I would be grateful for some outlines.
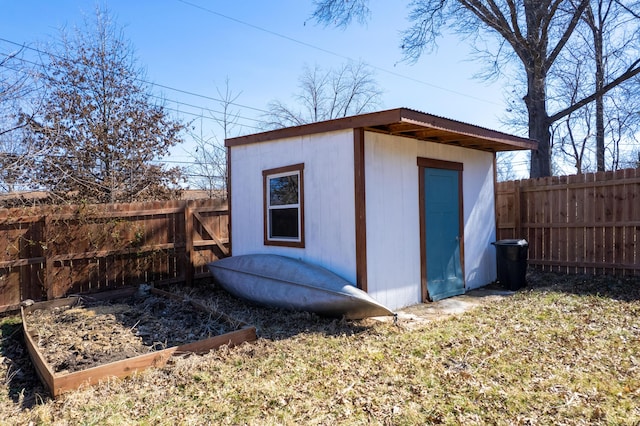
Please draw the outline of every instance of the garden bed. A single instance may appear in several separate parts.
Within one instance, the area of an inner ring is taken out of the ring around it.
[[[22,319],[26,345],[39,377],[54,397],[85,384],[94,384],[107,377],[124,377],[146,368],[164,366],[171,356],[188,353],[204,353],[223,345],[234,345],[256,339],[256,332],[254,328],[195,302],[170,293],[155,289],[129,288],[85,297],[74,297],[38,303],[22,308]]]

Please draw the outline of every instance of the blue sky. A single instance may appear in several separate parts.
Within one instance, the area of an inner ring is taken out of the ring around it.
[[[243,1],[169,0],[148,1],[130,0],[110,0],[103,2],[133,45],[140,65],[146,69],[146,80],[178,90],[155,87],[156,94],[163,95],[169,107],[197,114],[208,109],[219,110],[219,103],[209,98],[219,98],[216,88],[224,89],[227,77],[231,91],[239,95],[235,109],[240,115],[238,131],[244,134],[256,132],[254,127],[270,101],[276,99],[290,103],[304,66],[336,67],[350,60],[363,61],[375,68],[376,78],[384,94],[381,109],[406,107],[508,132],[499,121],[505,110],[503,90],[500,82],[489,84],[471,78],[479,69],[478,64],[468,60],[469,48],[453,36],[441,40],[437,53],[423,56],[415,65],[403,63],[399,43],[399,31],[407,27],[407,2],[371,0],[372,17],[367,25],[353,24],[345,30],[315,24],[310,18],[313,9],[312,0]],[[82,26],[84,15],[93,18],[96,2],[87,0],[0,0],[0,38],[11,42],[40,47],[58,36],[60,27]],[[16,45],[0,40],[0,54],[16,50]],[[174,150],[173,159],[186,158],[187,146]],[[215,123],[211,120],[204,120],[205,132],[215,132]],[[206,97],[188,95],[183,92],[192,92]],[[191,115],[183,113],[183,119],[193,119]]]

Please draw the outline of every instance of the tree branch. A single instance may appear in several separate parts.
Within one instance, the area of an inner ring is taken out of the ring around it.
[[[370,15],[370,10],[368,6],[369,0],[314,0],[315,11],[313,12],[312,17],[317,23],[322,23],[326,26],[331,25],[341,28],[346,28],[355,18],[361,23],[366,22]]]
[[[581,0],[581,2],[574,12],[571,20],[557,44],[545,61],[545,70],[548,71],[555,61],[557,57],[563,49],[569,40],[571,35],[574,31],[580,20],[585,9],[589,5],[589,0]],[[559,0],[554,7],[558,7],[561,2]]]
[[[640,13],[637,11],[635,11],[630,8],[626,5],[621,2],[620,0],[616,0],[615,2],[624,9],[628,12],[633,16],[638,19],[640,19]]]
[[[517,13],[514,4],[510,4],[511,21],[515,25],[512,29],[509,22],[500,11],[499,6],[492,0],[489,1],[490,9],[485,6],[481,1],[475,0],[458,0],[462,5],[490,28],[495,31],[507,41],[517,55],[522,59],[526,57],[527,43],[517,23]]]
[[[628,69],[624,73],[614,80],[607,84],[600,90],[570,106],[549,117],[549,123],[552,123],[566,116],[588,104],[626,81],[640,74],[640,58],[632,63]]]

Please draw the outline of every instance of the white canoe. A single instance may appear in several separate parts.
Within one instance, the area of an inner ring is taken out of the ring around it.
[[[395,314],[367,294],[336,274],[322,267],[284,256],[265,254],[255,254],[229,257],[207,264],[215,281],[228,292],[238,297],[264,305],[287,309],[312,312],[323,316],[340,317],[351,319],[358,319],[375,316],[387,316]]]

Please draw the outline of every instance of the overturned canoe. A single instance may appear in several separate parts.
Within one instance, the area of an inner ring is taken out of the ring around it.
[[[359,319],[374,316],[384,316],[393,315],[393,312],[377,302],[366,293],[327,269],[291,258],[277,255],[263,254],[254,254],[230,257],[213,262],[207,265],[216,282],[223,288],[235,296],[261,304],[293,310],[313,312],[323,316],[344,317],[350,319]]]

